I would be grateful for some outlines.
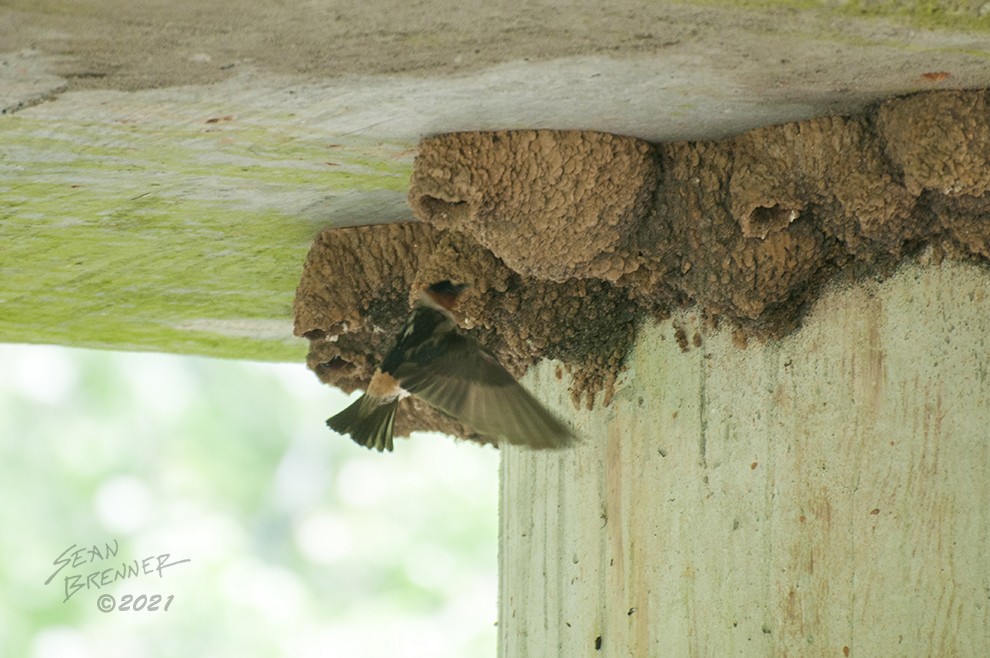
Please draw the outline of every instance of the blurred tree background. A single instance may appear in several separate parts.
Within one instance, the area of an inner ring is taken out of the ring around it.
[[[323,385],[301,364],[262,364],[156,354],[118,353],[45,346],[0,345],[0,474],[6,493],[0,506],[0,638],[3,655],[39,658],[123,658],[189,655],[399,657],[494,656],[496,647],[497,545],[497,451],[426,434],[397,443],[395,454],[374,454],[327,430],[323,420],[347,404],[348,397]],[[101,588],[82,589],[65,601],[64,575],[85,575],[167,553],[170,561],[189,559],[158,574],[122,579]],[[102,594],[174,597],[167,611],[99,611],[96,598]],[[57,558],[70,546],[102,547],[117,542],[117,556],[64,568],[48,585]]]

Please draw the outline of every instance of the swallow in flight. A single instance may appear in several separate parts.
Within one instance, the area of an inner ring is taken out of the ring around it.
[[[356,443],[380,451],[393,451],[393,426],[399,401],[409,395],[415,396],[487,437],[533,448],[556,448],[568,445],[576,439],[574,432],[550,412],[515,380],[493,355],[458,327],[450,312],[466,285],[456,285],[444,280],[426,288],[397,335],[395,343],[374,375],[364,394],[344,410],[327,420],[327,425],[338,433],[349,434]]]

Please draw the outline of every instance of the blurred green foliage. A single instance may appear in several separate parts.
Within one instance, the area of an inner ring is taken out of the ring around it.
[[[345,395],[320,384],[302,365],[251,363],[149,354],[103,352],[43,346],[0,345],[0,475],[6,491],[0,510],[0,644],[4,655],[54,658],[215,655],[260,656],[482,656],[495,654],[497,527],[497,452],[431,434],[398,443],[394,454],[374,454],[325,429],[323,420],[348,402]],[[78,591],[65,603],[64,577],[87,574],[167,553],[175,560],[190,559],[164,571]],[[119,603],[125,595],[174,596],[168,611],[99,611],[96,598],[107,592]],[[48,585],[56,560],[69,546],[100,546],[117,541],[117,556],[63,569]]]

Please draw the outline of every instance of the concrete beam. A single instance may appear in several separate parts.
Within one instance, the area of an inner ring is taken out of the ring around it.
[[[365,2],[275,5],[261,0],[236,3],[99,1],[72,2],[6,2],[0,13],[0,240],[5,245],[0,262],[0,339],[268,359],[301,359],[304,346],[290,338],[291,299],[309,241],[324,226],[408,220],[405,191],[417,142],[428,134],[470,129],[551,127],[595,129],[660,140],[725,136],[758,125],[856,109],[877,98],[925,89],[990,85],[988,18],[973,10],[914,11],[893,5],[877,8],[705,5],[577,2],[563,11],[554,3],[487,3],[475,7],[435,0],[407,7]]]
[[[889,280],[833,290],[820,299],[801,330],[785,339],[737,348],[729,330],[704,330],[689,313],[643,332],[610,407],[577,414],[588,443],[573,452],[549,454],[502,447],[499,635],[501,656],[980,655],[990,654],[990,565],[985,550],[990,541],[990,377],[990,317],[986,313],[988,278],[982,267],[943,261],[940,267],[908,265]],[[564,413],[573,415],[548,362],[527,375],[527,383]],[[700,336],[700,347],[682,350],[675,338],[675,323]]]

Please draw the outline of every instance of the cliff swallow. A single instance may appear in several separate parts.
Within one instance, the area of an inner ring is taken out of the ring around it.
[[[533,448],[553,448],[565,446],[576,438],[572,430],[550,413],[501,366],[494,356],[459,328],[450,313],[465,286],[443,281],[426,288],[396,338],[395,343],[374,375],[365,393],[346,409],[327,420],[327,426],[342,434],[349,434],[354,441],[369,448],[392,451],[394,418],[399,401],[410,394],[415,396],[487,437]]]

